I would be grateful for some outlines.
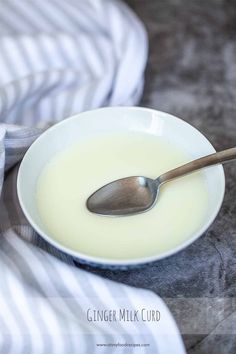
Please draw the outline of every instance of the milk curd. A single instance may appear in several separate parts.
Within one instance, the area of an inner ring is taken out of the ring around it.
[[[36,194],[37,204],[39,214],[49,236],[61,244],[71,249],[88,255],[110,259],[132,259],[157,255],[173,248],[181,244],[186,240],[203,224],[207,209],[208,199],[207,188],[203,172],[201,171],[168,183],[161,188],[158,201],[153,209],[143,214],[124,217],[108,217],[96,215],[89,212],[86,207],[86,200],[95,191],[103,185],[119,178],[135,175],[140,175],[154,178],[171,169],[192,160],[188,154],[169,142],[147,133],[131,132],[125,133],[102,134],[79,141],[54,157],[43,169],[38,179]]]

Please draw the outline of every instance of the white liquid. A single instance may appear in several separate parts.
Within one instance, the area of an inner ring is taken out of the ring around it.
[[[119,178],[135,175],[141,175],[155,178],[161,174],[193,159],[176,147],[163,140],[148,134],[140,133],[116,133],[107,135],[102,135],[81,141],[54,157],[46,166],[39,177],[36,196],[39,213],[42,221],[49,235],[63,245],[85,254],[112,259],[124,259],[151,256],[169,250],[185,241],[197,230],[204,220],[207,208],[208,198],[207,189],[203,173],[198,172],[171,182],[162,187],[157,204],[152,210],[146,213],[133,216],[112,218],[93,214],[88,211],[85,204],[88,197],[96,190],[105,184]]]

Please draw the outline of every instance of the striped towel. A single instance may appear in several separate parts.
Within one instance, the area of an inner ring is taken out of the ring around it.
[[[60,253],[39,237],[26,221],[18,204],[16,189],[16,179],[18,164],[27,149],[40,133],[49,126],[64,118],[84,110],[110,105],[131,105],[137,103],[143,89],[143,75],[147,54],[147,41],[143,26],[129,8],[121,2],[113,0],[20,0],[5,0],[1,2],[0,21],[0,186],[1,190],[0,221],[1,232],[0,243],[0,353],[4,354],[13,353],[78,354],[134,352],[144,353],[179,354],[185,352],[177,327],[169,311],[161,299],[151,292],[122,285],[99,277],[75,267],[72,259]],[[118,315],[127,309],[131,317],[134,312],[144,310],[144,317],[148,316],[149,310],[160,311],[160,321],[124,321],[120,319],[108,321],[105,316],[102,321],[95,317],[111,313]]]

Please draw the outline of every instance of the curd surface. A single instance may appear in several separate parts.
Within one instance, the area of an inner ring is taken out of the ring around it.
[[[203,223],[207,211],[208,195],[204,173],[200,171],[168,183],[161,188],[157,204],[152,210],[142,214],[124,217],[109,217],[96,215],[89,212],[86,207],[86,200],[96,190],[106,184],[119,178],[136,175],[156,178],[161,174],[193,159],[192,157],[171,143],[148,133],[131,132],[123,133],[102,134],[79,141],[54,157],[44,168],[38,179],[36,192],[37,206],[41,220],[49,236],[61,244],[75,251],[92,256],[110,259],[131,259],[152,256],[168,251],[186,241]]]

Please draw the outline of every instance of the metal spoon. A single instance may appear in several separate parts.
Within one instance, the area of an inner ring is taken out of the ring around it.
[[[121,216],[132,215],[145,212],[151,209],[156,204],[161,186],[165,183],[203,168],[209,166],[226,162],[231,160],[236,159],[236,147],[229,149],[206,156],[164,173],[155,180],[141,176],[128,177],[116,180],[106,185],[99,189],[88,198],[87,203],[87,207],[91,212],[108,216]]]

